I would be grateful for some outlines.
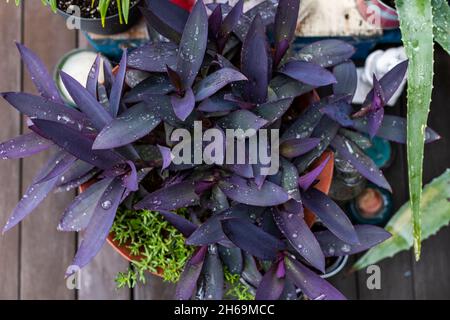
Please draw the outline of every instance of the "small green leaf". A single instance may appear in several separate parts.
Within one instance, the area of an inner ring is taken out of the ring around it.
[[[410,198],[413,217],[413,228],[415,255],[417,261],[420,258],[421,232],[421,218],[420,207],[422,188],[423,159],[424,151],[425,132],[431,99],[433,80],[433,18],[431,4],[431,0],[397,0],[396,3],[400,21],[400,26],[402,33],[402,38],[406,51],[408,57],[410,61],[408,73],[408,97],[407,142],[408,164],[409,186]]]
[[[399,252],[410,249],[413,245],[414,241],[412,233],[412,212],[410,204],[407,201],[391,219],[385,229],[392,234],[392,237],[379,245],[369,250],[364,256],[359,259],[353,267],[356,271],[376,263],[386,258],[391,257]],[[426,239],[433,235],[450,222],[450,203],[449,199],[450,191],[450,168],[440,176],[436,178],[424,188],[421,200],[421,209],[423,214],[422,225],[422,239]]]
[[[434,33],[435,40],[450,54],[450,7],[446,0],[432,0],[433,13]]]

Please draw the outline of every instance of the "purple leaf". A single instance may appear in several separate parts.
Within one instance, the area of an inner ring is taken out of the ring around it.
[[[106,126],[103,129],[96,138],[93,145],[93,149],[111,149],[127,145],[147,135],[161,123],[161,119],[155,115],[151,110],[155,105],[148,102],[142,102],[128,109]]]
[[[227,238],[226,237],[222,230],[221,221],[225,216],[224,214],[218,214],[212,216],[208,219],[195,230],[186,240],[186,244],[189,245],[200,246],[213,244],[218,243]]]
[[[382,77],[379,81],[381,87],[384,94],[384,100],[387,104],[400,86],[406,74],[408,67],[408,60],[407,60],[400,63]],[[363,102],[363,106],[369,106],[372,102],[374,95],[374,88],[368,94],[364,103]]]
[[[89,72],[88,77],[86,84],[86,87],[87,91],[91,93],[93,97],[97,99],[97,88],[99,76],[100,68],[101,57],[98,53],[97,56]]]
[[[222,5],[218,4],[212,12],[208,20],[209,31],[209,35],[211,39],[217,39],[217,36],[220,30],[220,29],[222,22]]]
[[[110,61],[105,57],[103,57],[103,61],[104,79],[104,86],[107,92],[109,93],[111,89],[114,78],[115,78],[112,71],[112,66]]]
[[[172,160],[172,158],[171,149],[167,147],[158,145],[157,146],[161,154],[163,161],[161,171],[167,168],[171,164]]]
[[[240,203],[261,207],[274,206],[285,203],[289,200],[289,196],[285,190],[277,185],[266,180],[260,188],[252,181],[237,176],[233,176],[219,182],[220,189],[231,199]]]
[[[241,274],[243,270],[244,264],[243,257],[241,249],[236,247],[228,248],[221,245],[219,245],[218,248],[220,257],[224,265],[226,266],[230,273],[235,274]]]
[[[208,113],[222,113],[227,114],[232,111],[234,111],[239,108],[237,104],[233,102],[225,100],[224,99],[223,95],[218,94],[213,96],[202,101],[199,105],[197,109],[200,111]]]
[[[77,159],[74,156],[63,151],[60,151],[60,157],[56,158],[55,161],[53,168],[49,171],[44,174],[44,175],[37,177],[34,183],[38,184],[39,183],[45,182],[51,180],[56,177],[60,176],[70,168],[74,164]]]
[[[146,196],[145,198],[135,205],[135,209],[144,209],[157,211],[162,210],[170,211],[198,204],[199,198],[195,191],[195,187],[193,183],[188,181],[184,181],[158,190]]]
[[[372,159],[371,159],[353,142],[341,136],[337,135],[332,141],[331,146],[338,152],[339,156],[350,163],[354,167],[358,170],[358,172],[370,181],[379,186],[392,192],[392,190],[388,182],[381,171],[377,166]]]
[[[355,52],[355,48],[351,45],[346,42],[339,40],[332,39],[328,40],[324,40],[312,43],[306,46],[299,51],[296,58],[302,59],[301,60],[319,65],[325,68],[333,66],[341,63],[347,60],[352,57]]]
[[[42,119],[60,123],[86,133],[92,134],[93,132],[91,127],[92,125],[85,115],[73,108],[68,107],[62,104],[57,103],[38,96],[24,93],[3,93],[0,95],[15,108],[23,114],[27,116],[31,119]],[[34,130],[32,127],[29,128]]]
[[[242,72],[249,80],[245,86],[245,100],[253,103],[264,103],[267,99],[269,79],[268,78],[269,69],[268,58],[268,49],[267,45],[264,25],[259,14],[257,14],[253,21],[242,46],[241,59],[241,68]]]
[[[376,136],[392,141],[405,144],[406,142],[406,119],[396,116],[388,115],[384,115],[380,128],[377,132]],[[360,118],[354,119],[353,127],[357,130],[362,132],[369,133],[369,127],[367,117],[365,118]],[[440,139],[441,137],[436,132],[429,128],[426,128],[425,134],[426,138],[426,143],[430,143]]]
[[[281,137],[281,141],[293,139],[300,139],[309,138],[319,123],[322,117],[322,113],[320,111],[321,103],[315,103],[310,106],[295,120],[293,124],[288,127]]]
[[[112,117],[100,103],[80,84],[73,78],[67,74],[61,71],[60,75],[62,82],[80,110],[87,115],[92,122],[95,128],[100,131],[104,128],[103,127],[112,121]]]
[[[197,1],[192,10],[186,23],[180,43],[176,69],[182,80],[185,89],[190,88],[194,82],[198,72],[202,64],[206,49],[208,36],[208,18],[203,1]]]
[[[237,139],[243,139],[246,131],[250,129],[254,129],[256,134],[256,131],[266,125],[268,121],[255,115],[255,114],[247,110],[237,110],[224,117],[218,119],[217,123],[221,128],[226,129],[232,129],[236,130],[240,129],[245,132],[241,135],[236,132]]]
[[[285,258],[285,262],[287,274],[287,276],[309,299],[318,300],[346,300],[346,298],[335,288],[326,281],[303,265],[300,262],[292,260],[289,258]]]
[[[172,85],[176,90],[178,94],[182,94],[183,90],[184,90],[184,86],[182,82],[182,80],[179,74],[169,66],[167,65],[166,64],[166,69],[167,75]]]
[[[229,170],[238,175],[245,178],[252,178],[254,177],[253,166],[250,164],[231,164],[226,166]]]
[[[162,35],[167,38],[177,43],[180,41],[182,33],[189,15],[189,12],[170,2],[171,1],[151,0],[146,0],[146,7],[139,7],[142,13],[149,25]]]
[[[282,278],[278,277],[277,272],[278,267],[278,263],[273,263],[269,269],[264,275],[256,291],[255,300],[278,300],[282,293],[284,288],[285,281],[284,277]],[[283,263],[282,261],[279,263]]]
[[[357,244],[359,241],[355,230],[346,214],[342,210],[342,209],[326,195],[320,191],[314,188],[312,188],[302,193],[302,199],[304,206],[312,211],[322,222],[329,230],[342,240],[350,244]]]
[[[384,108],[382,107],[376,111],[372,111],[367,115],[367,119],[369,128],[369,134],[372,139],[377,133],[382,123],[384,115]]]
[[[294,249],[309,263],[315,268],[323,273],[325,270],[325,258],[318,242],[303,218],[296,214],[290,213],[283,211],[275,210],[273,214],[274,219],[278,227],[288,240]]]
[[[285,39],[278,43],[277,44],[275,50],[273,61],[273,65],[277,67],[283,58],[290,46],[289,40]]]
[[[267,120],[269,125],[274,123],[280,119],[288,110],[291,106],[294,98],[285,98],[287,99],[282,99],[261,104],[256,107],[252,110],[255,114]]]
[[[351,95],[350,101],[352,99],[356,91],[357,85],[357,73],[355,64],[351,61],[346,61],[338,65],[333,68],[333,73],[337,81],[333,86],[333,91],[334,95]]]
[[[32,155],[36,154],[49,148],[52,144],[52,142],[48,140],[41,137],[33,132],[30,132],[4,142],[0,144],[0,159],[18,159],[28,157]]]
[[[222,25],[221,24],[220,35],[221,37],[225,37],[229,35],[235,28],[238,24],[243,12],[244,0],[239,0],[233,7],[224,19]]]
[[[201,273],[207,251],[207,247],[200,247],[192,256],[187,262],[179,280],[176,287],[175,298],[178,300],[189,300],[192,296],[196,288],[197,281]]]
[[[198,84],[195,88],[195,97],[196,101],[201,101],[211,96],[229,84],[238,81],[243,81],[247,79],[243,74],[236,70],[228,68],[223,68],[211,74],[202,80]]]
[[[66,210],[64,212],[58,226],[58,231],[80,231],[85,229],[88,225],[91,218],[94,213],[102,195],[111,183],[114,178],[105,178],[93,184],[83,192],[79,194]]]
[[[298,186],[298,182],[299,174],[295,165],[283,158],[281,158],[281,185],[287,193],[291,199],[293,199],[299,202],[301,201],[301,197]]]
[[[294,158],[307,153],[315,148],[320,142],[320,138],[305,138],[303,139],[291,139],[283,141],[280,147],[280,154],[287,158]]]
[[[336,83],[336,79],[334,75],[330,72],[324,68],[316,64],[308,62],[302,61],[292,61],[288,62],[280,68],[280,72],[286,75],[303,83],[310,85],[319,87],[328,85]]]
[[[166,65],[172,68],[176,67],[176,63],[178,52],[178,46],[171,42],[153,42],[143,46],[131,51],[128,57],[128,67],[144,71],[153,72],[166,72]]]
[[[159,213],[181,233],[182,233],[184,237],[188,238],[189,237],[196,231],[197,227],[198,226],[183,217],[177,214],[171,212],[165,211],[160,211]]]
[[[391,237],[391,234],[382,228],[370,225],[356,225],[355,227],[360,243],[355,245],[350,245],[342,241],[329,231],[327,230],[314,233],[314,234],[320,245],[326,257],[352,255],[366,250],[377,245]]]
[[[130,170],[128,174],[122,178],[123,181],[123,185],[127,190],[132,191],[136,191],[139,189],[138,182],[138,176],[137,172],[136,167],[132,161],[127,161],[128,167],[129,165]]]
[[[35,53],[20,43],[15,43],[21,55],[22,60],[26,66],[31,76],[31,79],[36,87],[41,96],[45,98],[53,101],[60,104],[64,104],[60,96],[57,88],[51,76],[48,72],[45,66]]]
[[[116,178],[111,183],[104,192],[96,205],[94,212],[84,233],[82,241],[71,265],[81,268],[87,265],[96,255],[100,250],[105,242],[108,235],[113,224],[117,209],[121,201],[125,190],[120,179]]]
[[[198,291],[200,296],[200,300],[220,300],[223,298],[224,286],[224,275],[223,270],[222,263],[219,257],[216,246],[210,246],[206,257],[202,271],[202,275],[200,278],[200,288]]]
[[[113,150],[92,150],[93,141],[73,129],[58,123],[45,120],[40,120],[36,119],[34,122],[38,128],[44,132],[46,136],[50,138],[53,142],[77,158],[87,162],[101,169],[108,169],[125,159]]]
[[[84,179],[88,179],[83,182],[85,182],[90,179],[87,177],[95,175],[97,170],[93,170],[95,167],[88,163],[81,160],[77,160],[60,178],[60,180],[58,183],[58,187],[57,191],[63,191],[59,189],[63,189],[68,191],[82,184]]]
[[[299,177],[298,182],[301,188],[305,191],[309,189],[313,184],[316,180],[317,178],[324,169],[328,163],[330,159],[329,155],[321,164],[309,172]]]
[[[278,252],[285,249],[285,244],[280,240],[265,232],[250,221],[236,218],[232,218],[223,220],[222,221],[222,228],[227,237],[238,247],[263,260],[271,260],[275,259]]]
[[[370,110],[372,111],[376,111],[385,106],[386,102],[384,93],[380,83],[377,78],[375,74],[373,74],[373,98],[371,104]]]
[[[185,93],[183,97],[179,97],[179,96],[175,94],[171,96],[171,103],[174,111],[179,120],[185,121],[192,112],[195,106],[195,97],[193,92],[191,88],[188,88]]]
[[[277,9],[275,20],[274,34],[276,43],[279,43],[284,40],[288,40],[288,42],[291,42],[294,36],[297,25],[298,14],[300,5],[300,0],[280,0]]]
[[[172,85],[170,79],[164,74],[158,73],[160,74],[150,74],[148,78],[144,80],[132,89],[126,93],[122,99],[124,103],[134,103],[139,102],[143,100],[145,96],[158,95],[163,95],[167,94],[171,92],[175,89]],[[166,70],[166,67],[163,69]]]
[[[125,77],[127,65],[127,51],[123,49],[123,54],[120,62],[118,71],[115,77],[112,85],[111,92],[109,98],[109,108],[111,115],[113,118],[117,116],[118,112],[123,89]]]
[[[351,105],[346,101],[342,100],[331,104],[328,104],[324,107],[320,109],[321,112],[325,114],[330,118],[337,122],[342,126],[347,127],[352,125],[353,121],[350,117],[351,111],[352,113],[352,109]]]

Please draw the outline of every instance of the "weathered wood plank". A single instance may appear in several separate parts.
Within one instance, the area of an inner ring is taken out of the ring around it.
[[[21,299],[75,299],[75,292],[66,288],[64,277],[65,270],[69,266],[74,255],[75,247],[75,235],[71,233],[65,233],[57,232],[56,227],[61,213],[73,197],[73,193],[50,195],[39,207],[34,213],[23,222],[21,240],[22,245],[21,258]],[[47,8],[43,7],[41,1],[24,1],[24,43],[38,54],[51,71],[59,59],[63,54],[76,46],[76,33],[66,29],[62,19]],[[36,172],[47,159],[47,154],[43,154],[24,161],[23,170],[23,191],[30,182]],[[24,72],[24,91],[28,92],[35,91],[27,73]]]
[[[350,256],[347,264],[341,272],[327,280],[340,291],[347,299],[352,300],[356,300],[358,297],[358,281],[357,277],[355,273],[349,273],[349,270],[353,264],[356,260],[354,256]]]
[[[367,281],[368,275],[365,270],[358,271],[359,293],[359,299],[414,299],[412,272],[411,266],[412,256],[410,252],[404,252],[391,259],[386,259],[378,264],[381,270],[381,290],[369,290],[367,287]],[[394,161],[390,167],[384,172],[394,191],[393,196],[394,210],[397,210],[408,198],[407,186],[406,159],[405,147],[393,144],[394,149],[396,153]],[[405,115],[406,107],[406,97],[405,93],[393,109],[389,108],[388,112],[397,115]]]
[[[2,57],[0,65],[0,91],[20,91],[21,79],[21,66],[20,59],[14,45],[14,40],[20,40],[21,34],[21,9],[16,7],[12,2],[8,4],[1,0],[0,5],[0,57]],[[19,295],[19,272],[20,268],[19,263],[19,226],[6,234],[0,237],[0,299],[17,299]],[[20,181],[20,161],[6,160],[1,160],[0,165],[0,201],[1,205],[0,210],[0,225],[2,228],[16,204],[19,197]],[[0,140],[3,141],[20,134],[20,117],[18,113],[1,98],[0,105],[1,118],[0,135]]]
[[[134,297],[133,295],[134,300],[170,300],[174,299],[175,293],[175,285],[164,281],[159,277],[147,273],[146,281],[146,285],[142,284],[137,285],[134,289]]]
[[[450,58],[440,47],[436,52],[435,61],[436,61],[433,99],[432,101],[429,125],[438,132],[442,136],[441,140],[426,147],[424,163],[424,183],[427,183],[440,174],[450,165],[450,131],[449,120],[450,80],[449,76],[450,68]],[[422,255],[421,260],[413,265],[414,269],[415,290],[417,299],[450,299],[450,275],[448,272],[450,261],[450,228],[446,227],[436,235],[423,242]]]
[[[116,289],[115,278],[118,272],[126,270],[130,264],[120,256],[109,244],[105,244],[100,253],[95,257],[91,263],[82,270],[81,287],[78,293],[78,299],[82,300],[97,299],[103,299],[107,300],[111,299],[118,300],[127,300],[131,298],[131,290],[125,288],[121,289]],[[78,48],[85,48],[89,47],[89,44],[84,36],[82,32],[78,31]]]

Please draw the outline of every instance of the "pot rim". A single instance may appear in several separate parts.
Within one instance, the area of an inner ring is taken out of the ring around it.
[[[77,17],[82,21],[97,21],[101,23],[102,19],[100,18],[93,18]],[[108,16],[105,17],[105,25],[107,21],[109,21],[117,19],[119,16],[119,14],[117,12],[116,14]],[[61,15],[67,17],[73,16],[72,15],[63,10],[58,7],[57,8],[57,12]],[[142,0],[137,0],[137,2],[132,6],[131,6],[129,10],[131,11],[131,10],[136,8],[137,10],[137,7]]]

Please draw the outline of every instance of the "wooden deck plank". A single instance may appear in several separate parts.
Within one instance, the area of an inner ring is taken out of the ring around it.
[[[440,48],[436,50],[435,60],[436,62],[435,70],[434,91],[429,123],[430,126],[438,132],[442,136],[441,140],[427,146],[425,151],[424,168],[424,183],[431,181],[434,177],[438,176],[450,166],[450,129],[449,122],[450,80],[449,76],[450,68],[450,57]],[[441,230],[436,236],[424,241],[423,246],[421,259],[418,263],[414,263],[414,274],[416,299],[450,299],[450,276],[448,269],[450,262],[450,228],[448,227]]]
[[[146,284],[139,284],[134,288],[134,292],[133,299],[136,300],[173,300],[175,295],[175,284],[165,282],[159,277],[147,273]]]
[[[381,290],[369,290],[367,287],[367,281],[368,275],[365,270],[358,271],[359,293],[359,299],[385,299],[414,299],[412,272],[412,267],[411,265],[412,257],[410,252],[405,252],[398,255],[393,258],[384,260],[378,264],[381,270]],[[390,183],[394,191],[393,196],[394,208],[395,212],[408,198],[406,163],[406,149],[404,145],[392,144],[396,153],[393,164],[385,171],[386,177]],[[392,114],[405,116],[406,110],[406,95],[405,92],[394,108],[387,110]]]
[[[131,290],[126,288],[116,289],[115,278],[118,272],[128,269],[129,263],[125,260],[109,245],[105,244],[101,251],[88,266],[84,267],[81,274],[81,287],[78,293],[78,299],[83,300],[97,299],[108,300],[127,300],[131,299]],[[89,47],[89,44],[84,36],[81,32],[78,32],[78,48],[85,48]]]
[[[20,91],[21,81],[21,64],[20,59],[14,47],[14,40],[20,40],[21,34],[21,9],[16,7],[12,2],[8,4],[0,0],[0,44],[0,57],[2,57],[0,65],[0,91]],[[6,234],[0,237],[0,299],[17,299],[19,296],[19,272],[20,268],[19,263],[20,244],[19,239],[19,226]],[[0,163],[0,227],[3,227],[16,204],[19,197],[20,181],[20,160],[1,160]],[[4,141],[20,134],[20,114],[0,98],[1,125],[0,128],[0,141]]]
[[[61,214],[74,196],[70,193],[51,195],[41,204],[37,210],[22,223],[21,282],[21,299],[75,299],[75,292],[66,288],[64,277],[65,271],[72,261],[75,250],[75,233],[57,232],[56,227]],[[24,43],[41,57],[48,68],[52,70],[62,55],[76,46],[76,32],[67,30],[64,26],[63,21],[58,15],[54,14],[47,8],[43,7],[41,1],[26,1],[24,14]],[[48,154],[45,153],[24,161],[23,170],[23,192],[37,171],[46,161]],[[24,92],[36,92],[27,73],[24,73]]]
[[[350,256],[348,261],[346,265],[342,271],[336,275],[328,279],[327,280],[341,292],[346,298],[350,300],[354,300],[358,299],[358,282],[357,275],[354,273],[349,274],[349,270],[356,260],[354,256]]]

